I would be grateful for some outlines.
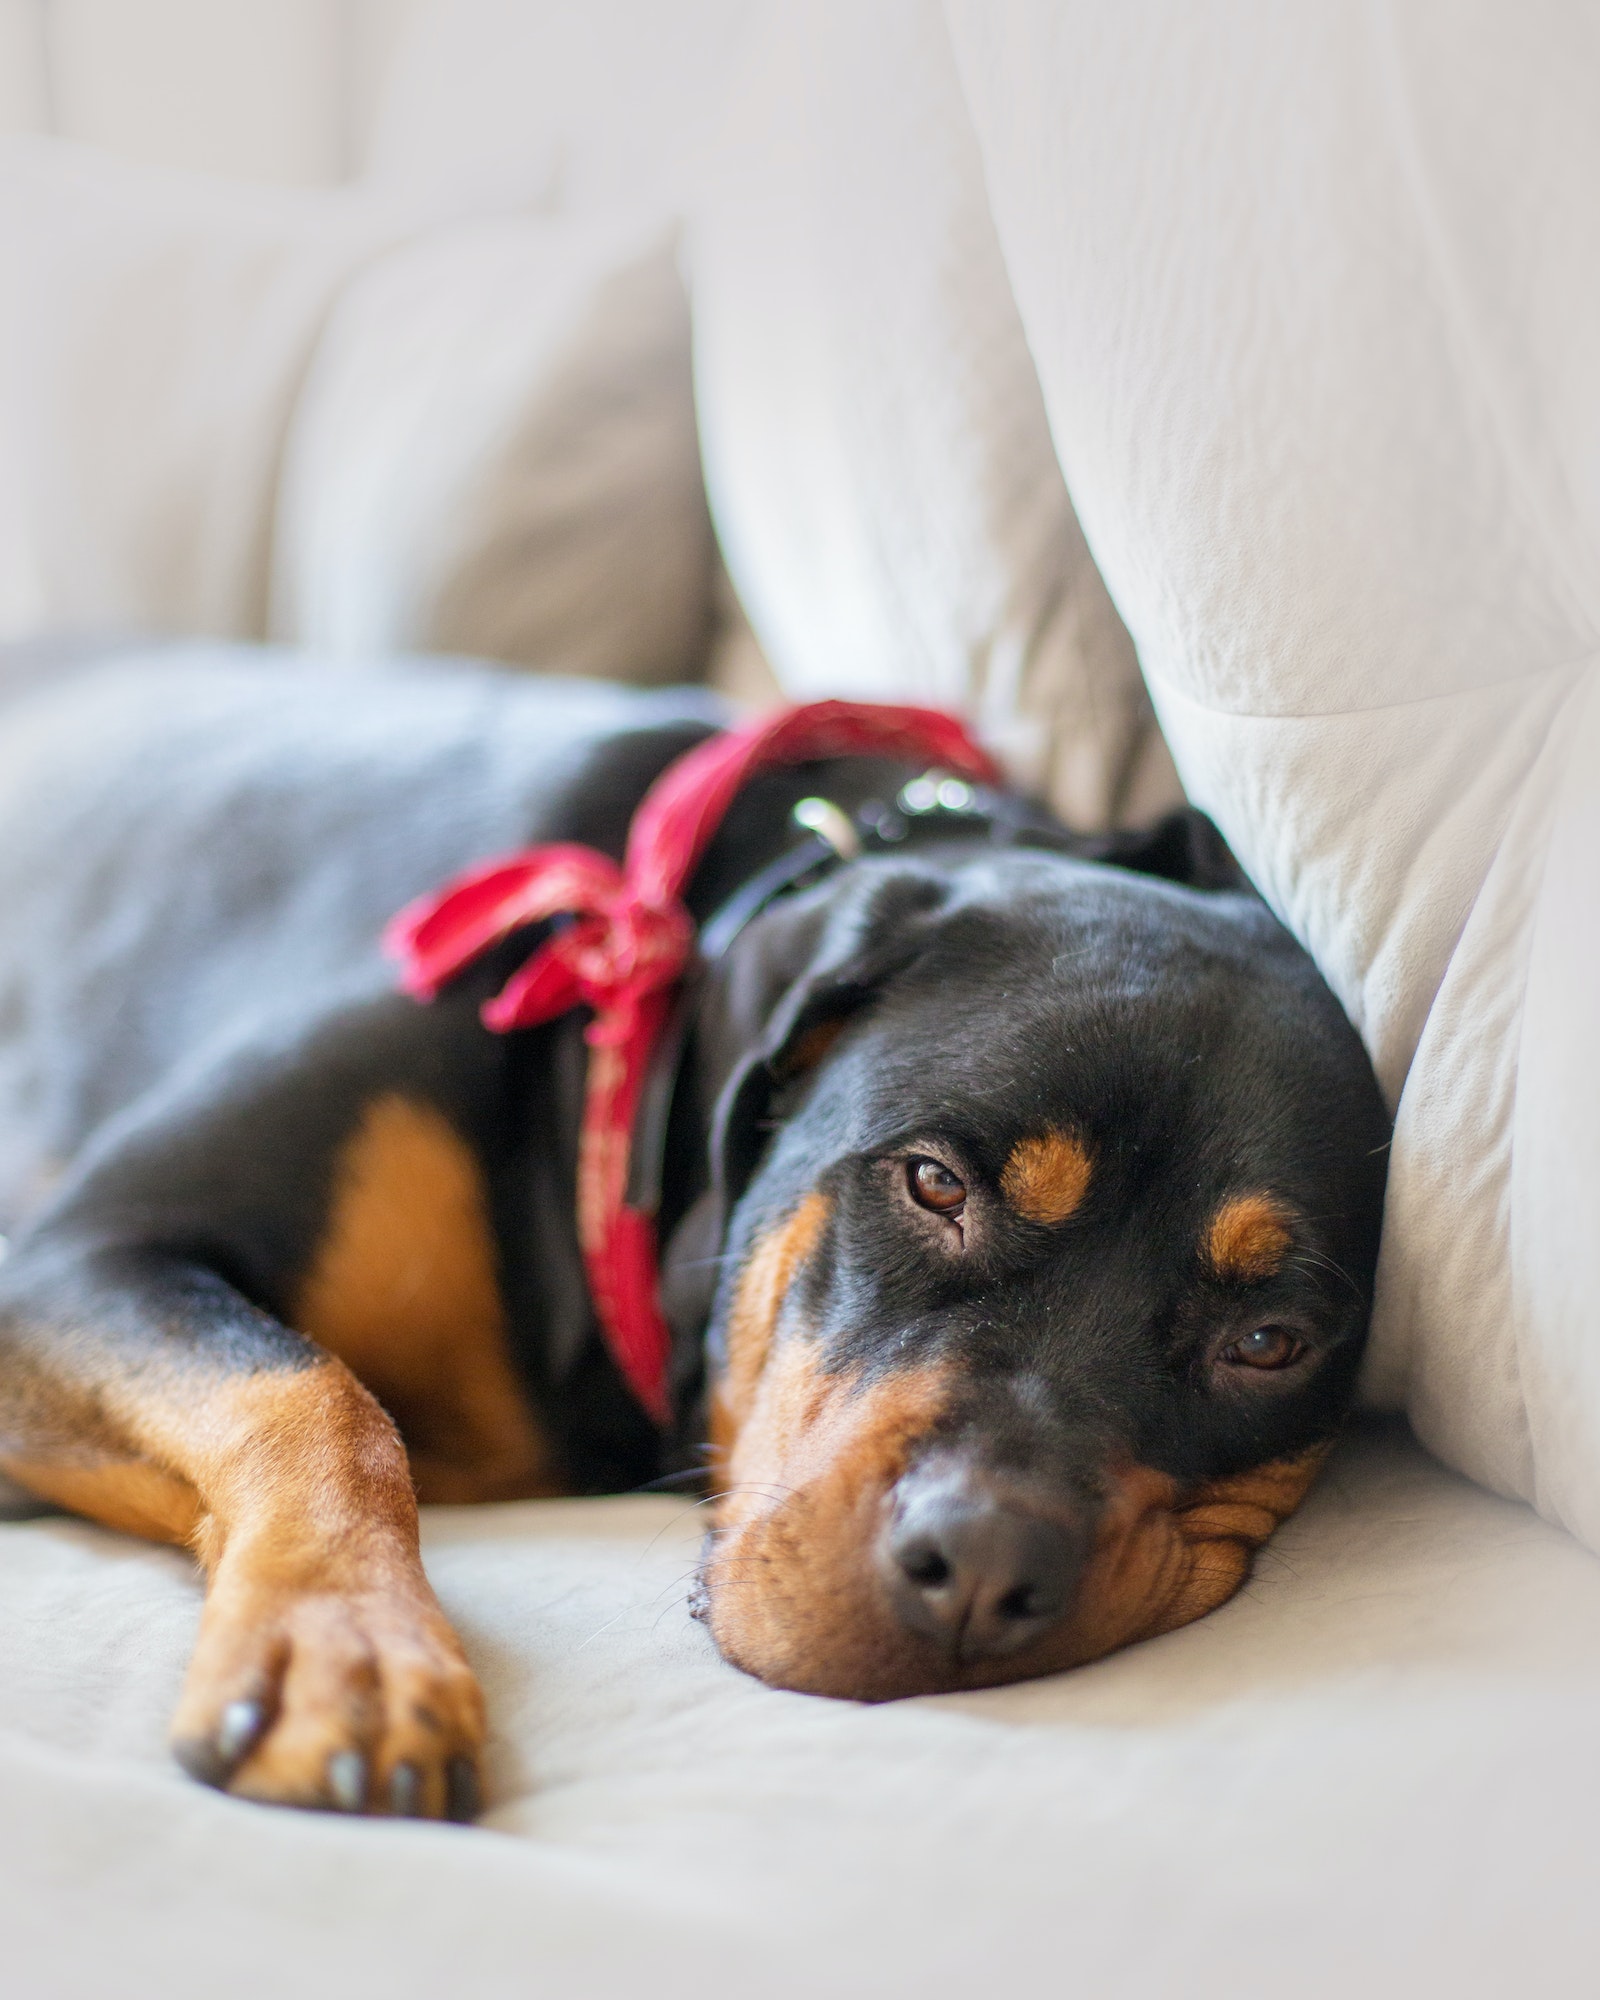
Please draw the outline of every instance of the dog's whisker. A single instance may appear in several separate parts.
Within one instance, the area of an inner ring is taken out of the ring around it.
[[[626,1616],[625,1607],[597,1628],[573,1649],[575,1654],[584,1651],[587,1646],[610,1630]]]
[[[703,1496],[689,1503],[689,1510],[696,1510],[714,1505],[723,1500],[745,1493],[752,1493],[770,1500],[793,1498],[797,1489],[776,1483],[741,1482],[734,1485]]]
[[[1359,1298],[1364,1296],[1356,1282],[1342,1266],[1322,1253],[1311,1250],[1301,1250],[1294,1253],[1290,1261],[1300,1267],[1323,1270],[1339,1279]]]
[[[662,1538],[681,1524],[682,1516],[676,1516],[662,1525],[638,1553],[635,1562],[641,1562],[653,1552]],[[702,1501],[692,1503],[690,1512],[706,1503]]]
[[[776,1485],[765,1487],[759,1482],[741,1482],[735,1485],[697,1499],[689,1503],[688,1512],[697,1511],[741,1492],[752,1492],[769,1499],[792,1497],[794,1489]],[[680,1516],[662,1525],[643,1547],[637,1559],[641,1561],[653,1551],[661,1539],[679,1524]]]
[[[688,1484],[697,1480],[703,1480],[706,1475],[706,1469],[692,1467],[676,1472],[662,1475],[656,1479],[644,1483],[633,1490],[640,1493],[651,1493],[665,1491],[675,1486]]]
[[[693,1602],[692,1593],[686,1593],[674,1603],[663,1607],[652,1622],[651,1629],[652,1633],[657,1630],[662,1619],[674,1610],[691,1607]]]

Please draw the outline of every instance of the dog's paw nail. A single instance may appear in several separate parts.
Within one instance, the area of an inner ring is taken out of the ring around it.
[[[327,1785],[334,1806],[340,1811],[355,1813],[363,1811],[366,1803],[367,1775],[367,1760],[360,1752],[349,1750],[336,1753],[329,1759],[326,1771]]]
[[[172,1753],[180,1767],[192,1778],[203,1784],[216,1787],[224,1787],[230,1774],[229,1769],[219,1754],[214,1737],[174,1739],[171,1745]]]
[[[266,1720],[264,1704],[251,1700],[236,1700],[225,1705],[216,1729],[204,1735],[175,1740],[171,1746],[176,1760],[191,1777],[212,1786],[223,1788],[262,1735]]]
[[[446,1768],[446,1816],[453,1821],[469,1822],[476,1818],[480,1805],[480,1788],[476,1767],[470,1758],[459,1756],[451,1759]]]
[[[415,1817],[420,1811],[422,1795],[421,1773],[413,1763],[402,1762],[396,1765],[391,1775],[389,1790],[390,1811],[394,1816]]]
[[[252,1700],[235,1700],[224,1707],[215,1740],[217,1755],[224,1767],[231,1771],[254,1745],[262,1731],[265,1715],[262,1704]]]

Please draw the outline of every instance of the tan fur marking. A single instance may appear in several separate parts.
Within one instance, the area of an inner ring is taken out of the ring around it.
[[[1069,1133],[1054,1131],[1020,1141],[1012,1150],[1001,1176],[1001,1189],[1009,1204],[1027,1220],[1047,1226],[1065,1221],[1078,1209],[1087,1193],[1092,1176],[1092,1158],[1081,1140]]]
[[[1228,1199],[1214,1215],[1206,1232],[1204,1247],[1207,1261],[1218,1277],[1239,1282],[1257,1282],[1275,1274],[1291,1246],[1290,1210],[1269,1193],[1253,1193]]]
[[[415,1499],[403,1444],[391,1420],[341,1361],[220,1376],[172,1360],[100,1384],[102,1442],[93,1454],[13,1457],[12,1468],[32,1489],[116,1527],[193,1546],[209,1576],[199,1637],[173,1724],[173,1741],[190,1763],[242,1796],[320,1807],[336,1803],[329,1759],[354,1753],[369,1778],[366,1801],[382,1811],[399,1765],[415,1769],[409,1795],[413,1809],[432,1816],[447,1810],[452,1759],[475,1767],[485,1731],[482,1694],[421,1567]],[[218,1730],[245,1703],[258,1705],[260,1738],[234,1770],[217,1761]]]
[[[1248,1576],[1255,1551],[1301,1501],[1326,1453],[1327,1446],[1183,1494],[1167,1474],[1129,1463],[1109,1479],[1095,1543],[1068,1618],[1021,1653],[959,1666],[898,1628],[875,1573],[872,1553],[886,1495],[919,1440],[939,1419],[949,1388],[933,1370],[892,1378],[856,1393],[847,1382],[820,1374],[807,1343],[785,1343],[769,1367],[731,1463],[728,1493],[718,1506],[717,1542],[704,1572],[712,1634],[729,1660],[773,1684],[849,1698],[882,1699],[1011,1681],[1070,1668],[1197,1619],[1230,1598]]]
[[[197,1395],[183,1416],[189,1477],[205,1502],[194,1540],[211,1579],[200,1634],[173,1725],[174,1742],[206,1740],[231,1701],[266,1700],[273,1725],[229,1781],[235,1794],[273,1801],[328,1804],[329,1756],[355,1746],[369,1759],[373,1803],[382,1803],[391,1772],[402,1761],[421,1771],[421,1809],[436,1815],[445,1807],[445,1765],[451,1755],[476,1756],[484,1730],[482,1694],[421,1569],[415,1502],[403,1448],[392,1424],[341,1362],[331,1361],[308,1370],[231,1378]]]
[[[1126,1467],[1115,1479],[1096,1550],[1084,1579],[1073,1625],[1085,1659],[1194,1621],[1230,1598],[1248,1576],[1255,1552],[1303,1500],[1330,1447],[1321,1444],[1300,1455],[1207,1484],[1184,1496],[1169,1478],[1146,1467]]]
[[[1255,1547],[1262,1545],[1282,1522],[1299,1507],[1332,1447],[1325,1441],[1292,1458],[1278,1460],[1202,1486],[1178,1510],[1179,1527],[1188,1540],[1231,1538]]]
[[[888,1494],[948,1402],[951,1385],[941,1368],[896,1373],[870,1385],[819,1370],[811,1342],[786,1340],[770,1361],[726,1468],[727,1491],[717,1507],[715,1547],[705,1567],[711,1631],[725,1657],[775,1686],[868,1699],[925,1689],[897,1684],[893,1630],[886,1645],[872,1553]]]
[[[784,1077],[796,1077],[816,1066],[828,1053],[843,1032],[847,1022],[844,1016],[815,1023],[801,1034],[789,1052],[783,1071]]]
[[[181,1546],[191,1546],[201,1523],[201,1508],[191,1485],[143,1462],[115,1459],[40,1461],[0,1455],[0,1469],[41,1498],[126,1533]]]
[[[825,1197],[812,1190],[785,1221],[756,1241],[740,1273],[726,1332],[726,1365],[715,1389],[712,1408],[712,1445],[719,1465],[724,1463],[747,1413],[768,1358],[781,1309],[798,1270],[812,1252],[827,1221],[829,1206]]]
[[[297,1327],[348,1364],[393,1415],[408,1443],[419,1498],[453,1502],[532,1496],[559,1491],[546,1447],[510,1362],[483,1173],[469,1146],[433,1107],[392,1094],[374,1100],[340,1156],[328,1225],[291,1315]]]
[[[101,1386],[100,1441],[90,1449],[4,1459],[5,1469],[34,1492],[118,1529],[190,1545],[208,1570],[215,1567],[236,1538],[247,1535],[257,1552],[271,1548],[275,1533],[310,1542],[325,1524],[343,1534],[352,1516],[398,1524],[415,1544],[415,1503],[402,1445],[391,1420],[343,1364],[331,1359],[307,1368],[212,1374],[182,1364],[105,1381]]]

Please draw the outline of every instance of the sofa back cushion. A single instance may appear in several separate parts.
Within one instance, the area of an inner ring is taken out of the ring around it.
[[[1600,55],[1591,16],[1550,0],[1509,12],[1478,0],[1413,0],[1352,11],[1337,0],[1240,0],[1219,11],[1148,0],[1110,11],[1071,0],[952,0],[948,13],[1010,276],[1083,524],[1134,637],[1180,772],[1290,925],[1308,944],[1364,1034],[1397,1117],[1369,1389],[1406,1407],[1427,1442],[1478,1479],[1531,1500],[1600,1548],[1600,1043],[1594,1035],[1595,941],[1600,928],[1592,801],[1600,778],[1600,122],[1593,116]]]
[[[645,682],[694,676],[702,666],[714,559],[699,474],[685,300],[672,228],[659,213],[566,220],[444,193],[405,195],[391,188],[275,189],[143,166],[46,139],[0,141],[0,636],[103,630],[292,638],[347,657],[404,648],[468,652]]]
[[[0,523],[8,528],[9,573],[0,573],[0,634],[63,626],[251,634],[265,629],[277,457],[300,383],[331,303],[353,272],[426,224],[415,204],[368,193],[258,187],[139,165],[46,139],[0,142]]]
[[[868,9],[829,4],[772,8],[734,91],[723,170],[701,200],[692,241],[698,397],[707,482],[730,571],[769,659],[791,695],[932,699],[966,712],[1022,781],[1046,790],[1067,817],[1090,826],[1147,816],[1179,796],[1127,636],[1078,527],[1052,444],[1043,398],[1005,272],[941,14],[917,0],[880,0]]]
[[[646,683],[694,678],[702,664],[709,620],[712,553],[690,389],[688,306],[677,264],[676,230],[656,217],[509,216],[462,223],[401,247],[352,279],[333,307],[291,422],[277,512],[273,634],[346,659],[402,650],[446,650]]]

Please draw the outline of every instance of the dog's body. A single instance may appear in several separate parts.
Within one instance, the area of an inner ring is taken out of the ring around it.
[[[419,1569],[414,1502],[626,1487],[690,1461],[708,1422],[726,1491],[703,1580],[707,1622],[729,1658],[780,1684],[870,1697],[1040,1673],[1197,1615],[1233,1591],[1254,1548],[1297,1501],[1352,1392],[1374,1262],[1386,1124],[1361,1048],[1314,972],[1191,817],[1099,864],[1059,831],[1008,846],[960,831],[843,866],[759,911],[697,991],[665,1140],[660,1216],[678,1424],[665,1437],[633,1401],[597,1332],[577,1246],[573,1189],[586,1056],[579,1017],[497,1038],[477,1008],[532,947],[524,932],[427,1007],[400,996],[376,940],[395,909],[483,855],[559,838],[617,854],[652,780],[716,725],[709,702],[450,670],[331,680],[270,660],[94,670],[0,695],[0,1222],[17,1240],[0,1274],[0,1465],[39,1493],[119,1526],[194,1545],[211,1576],[207,1612],[174,1734],[189,1767],[248,1796],[409,1812],[471,1811],[483,1715],[476,1687]],[[917,770],[860,757],[764,775],[745,788],[696,872],[687,901],[700,922],[796,842],[795,801],[819,793],[845,812],[894,797]]]

